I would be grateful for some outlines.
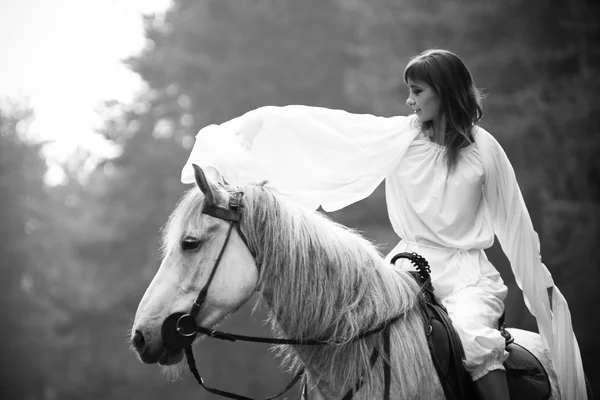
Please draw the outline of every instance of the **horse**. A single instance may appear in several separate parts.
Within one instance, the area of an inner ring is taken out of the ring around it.
[[[186,313],[202,288],[206,296],[194,319],[198,326],[214,328],[258,292],[259,302],[269,308],[268,321],[276,337],[321,340],[324,346],[279,345],[277,350],[283,355],[282,367],[294,370],[305,368],[305,387],[311,399],[338,399],[358,382],[363,384],[353,397],[357,399],[383,398],[384,387],[394,399],[444,399],[444,393],[428,348],[424,310],[419,306],[420,286],[411,274],[386,262],[377,247],[354,230],[335,222],[322,213],[298,206],[264,183],[249,183],[242,188],[231,187],[214,168],[205,170],[195,166],[196,186],[183,195],[164,228],[162,245],[163,259],[160,267],[138,306],[131,333],[131,340],[141,362],[166,366],[178,365],[183,359],[183,351],[166,346],[161,333],[162,325],[169,315]],[[510,328],[510,332],[519,344],[525,347],[539,359],[549,376],[552,389],[552,399],[559,399],[557,381],[548,352],[536,333]],[[228,210],[232,193],[243,193],[240,205],[241,217],[237,230],[225,221],[203,212],[207,206]],[[389,347],[384,361],[371,365],[372,349],[384,349],[383,333],[356,338],[389,322]],[[391,372],[390,383],[384,380],[386,362]]]

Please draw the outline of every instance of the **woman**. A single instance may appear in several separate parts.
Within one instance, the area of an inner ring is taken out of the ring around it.
[[[462,340],[466,355],[465,365],[484,399],[509,399],[502,363],[507,358],[502,337],[496,327],[503,310],[507,289],[498,272],[486,257],[484,250],[492,246],[496,234],[508,258],[529,309],[536,318],[542,339],[552,353],[563,399],[586,399],[585,387],[578,345],[572,330],[569,307],[540,258],[539,243],[509,161],[498,142],[477,124],[482,116],[479,95],[468,69],[455,54],[442,50],[429,50],[411,59],[404,72],[404,80],[410,90],[406,103],[415,111],[413,116],[385,118],[306,106],[262,107],[218,126],[212,125],[201,130],[189,160],[182,173],[183,183],[194,183],[191,163],[216,167],[230,182],[240,185],[251,181],[267,179],[279,191],[309,208],[334,211],[366,197],[385,179],[388,210],[394,230],[402,239],[389,256],[405,251],[421,253],[429,262],[435,293],[446,307]],[[408,267],[399,262],[398,268]]]

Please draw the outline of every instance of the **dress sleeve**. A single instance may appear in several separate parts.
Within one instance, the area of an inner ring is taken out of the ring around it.
[[[365,114],[354,114],[341,110],[295,105],[281,107],[269,106],[259,108],[219,125],[211,125],[200,130],[190,156],[182,171],[182,183],[194,183],[192,164],[215,167],[231,184],[238,185],[267,180],[269,185],[292,200],[308,208],[315,209],[321,206],[327,211],[337,210],[369,196],[391,170],[395,167],[418,132],[413,117],[400,116],[388,118]]]
[[[539,331],[544,343],[551,352],[563,398],[572,399],[586,399],[585,384],[579,348],[572,327],[571,317],[567,302],[554,283],[550,273],[541,260],[539,238],[534,229],[510,162],[500,144],[486,131],[479,129],[475,137],[483,162],[485,173],[484,196],[489,214],[493,224],[495,233],[511,265],[517,285],[522,289],[525,303],[532,315],[536,317]],[[553,288],[552,309],[550,306],[547,288]]]
[[[503,250],[510,262],[518,285],[522,290],[529,289],[526,298],[527,306],[531,309],[532,296],[549,307],[547,289],[555,285],[550,273],[541,260],[539,236],[535,231],[521,192],[512,166],[502,147],[489,133],[489,146],[488,150],[491,157],[491,168],[486,169],[484,188],[485,199],[492,218],[495,233],[499,240]]]

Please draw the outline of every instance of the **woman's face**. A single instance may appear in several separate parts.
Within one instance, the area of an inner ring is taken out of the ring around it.
[[[418,117],[420,123],[424,123],[430,121],[437,123],[440,117],[440,98],[431,86],[424,82],[418,80],[414,81],[409,78],[407,84],[409,88],[409,96],[406,103]]]

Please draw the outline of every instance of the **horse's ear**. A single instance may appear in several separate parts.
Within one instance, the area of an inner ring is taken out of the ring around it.
[[[218,183],[222,184],[225,183],[223,176],[221,174],[218,169],[212,166],[208,166],[204,167],[203,171],[208,180],[216,184]]]
[[[210,184],[204,172],[200,167],[195,164],[193,164],[195,179],[197,185],[204,195],[208,205],[216,205],[216,196],[213,188]]]

